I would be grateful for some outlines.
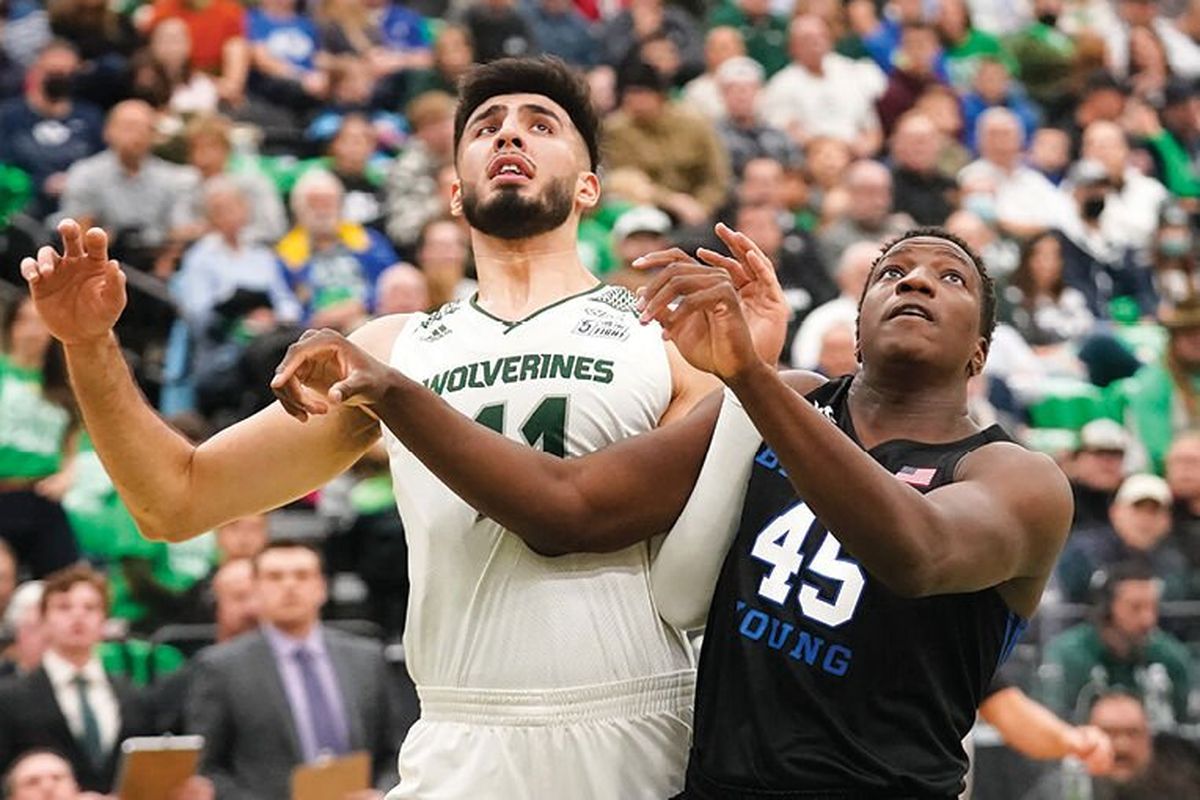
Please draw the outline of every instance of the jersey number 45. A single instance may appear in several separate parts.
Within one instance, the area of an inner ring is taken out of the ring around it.
[[[824,531],[807,505],[799,502],[772,520],[757,536],[750,555],[770,565],[771,570],[761,579],[758,592],[761,597],[778,605],[786,604],[793,588],[792,580],[804,565],[803,543],[813,530]],[[797,602],[804,616],[830,627],[837,627],[847,622],[853,617],[865,586],[865,577],[859,565],[850,559],[841,557],[840,542],[826,530],[825,537],[807,566],[807,571],[839,583],[832,600],[823,599],[818,586],[808,581],[800,580]]]

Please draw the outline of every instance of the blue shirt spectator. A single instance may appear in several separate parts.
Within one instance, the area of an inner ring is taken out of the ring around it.
[[[13,98],[0,105],[0,162],[15,166],[29,174],[34,184],[35,196],[28,213],[40,219],[57,210],[60,195],[65,187],[65,173],[72,163],[94,154],[103,148],[102,133],[104,122],[102,114],[95,106],[71,99],[73,77],[79,69],[79,58],[69,46],[55,44],[44,49],[30,69],[24,97]]]
[[[315,67],[315,58],[318,48],[319,36],[316,26],[311,19],[296,13],[294,9],[294,0],[276,0],[247,12],[247,36],[250,43],[264,45],[268,54],[278,60],[286,62],[303,71],[312,71]]]
[[[973,89],[962,98],[962,108],[966,143],[972,154],[977,154],[976,125],[979,115],[989,108],[997,106],[1007,108],[1017,116],[1023,127],[1023,148],[1028,148],[1032,141],[1032,136],[1039,123],[1038,108],[1029,100],[1020,87],[1012,82],[1007,68],[1001,60],[985,59],[979,63],[973,82]]]
[[[597,43],[590,25],[570,0],[541,0],[525,4],[522,10],[542,51],[559,57],[571,64],[585,68],[594,66],[598,60]]]
[[[431,52],[431,43],[425,20],[419,13],[397,3],[388,3],[383,7],[378,19],[378,26],[384,45],[391,50],[408,51],[422,51]]]

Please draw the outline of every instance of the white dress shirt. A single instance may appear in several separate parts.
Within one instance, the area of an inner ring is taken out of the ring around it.
[[[82,740],[84,735],[83,717],[78,690],[73,682],[80,671],[87,681],[86,691],[89,703],[96,717],[99,729],[101,746],[106,753],[111,751],[116,743],[121,723],[119,703],[112,687],[98,659],[94,655],[81,670],[53,651],[46,651],[42,664],[50,680],[59,707],[72,733],[77,739]]]
[[[886,78],[874,62],[852,60],[835,52],[824,56],[821,75],[817,75],[794,63],[784,68],[770,79],[765,87],[761,103],[766,124],[788,132],[794,124],[799,124],[807,136],[825,135],[847,142],[854,141],[862,132],[878,128],[879,122],[874,103],[886,88]]]

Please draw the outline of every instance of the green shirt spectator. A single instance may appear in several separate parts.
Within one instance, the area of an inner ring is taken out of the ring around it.
[[[1143,698],[1152,719],[1165,723],[1186,721],[1188,711],[1188,698],[1191,682],[1188,650],[1180,641],[1158,628],[1159,586],[1153,572],[1142,562],[1124,562],[1108,570],[1096,621],[1083,623],[1067,630],[1047,644],[1045,660],[1058,674],[1049,686],[1043,686],[1046,703],[1069,718],[1084,719],[1094,698],[1111,689],[1122,689]]]
[[[1035,22],[1008,39],[1005,44],[1018,65],[1017,74],[1031,98],[1043,105],[1054,105],[1070,95],[1075,45],[1071,38],[1056,28],[1040,22]]]
[[[0,354],[0,478],[42,478],[58,472],[62,467],[67,438],[72,424],[70,412],[45,396],[43,369],[20,366],[8,354]]]
[[[153,643],[138,639],[101,642],[97,647],[97,655],[106,673],[124,677],[136,686],[145,687],[155,683],[159,678],[177,671],[185,662],[185,656],[176,648],[170,645]]]
[[[28,174],[15,166],[0,164],[0,227],[4,227],[10,217],[26,208],[33,196],[32,182]]]
[[[787,41],[787,21],[770,13],[769,3],[764,0],[725,0],[722,4],[716,7],[709,16],[708,27],[727,26],[737,29],[742,35],[745,42],[747,55],[761,64],[768,78],[788,64]]]

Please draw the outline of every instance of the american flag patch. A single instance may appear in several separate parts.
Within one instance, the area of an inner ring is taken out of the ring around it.
[[[905,466],[895,473],[898,479],[913,486],[926,487],[930,485],[936,474],[936,469],[932,468],[920,468],[909,466]]]

